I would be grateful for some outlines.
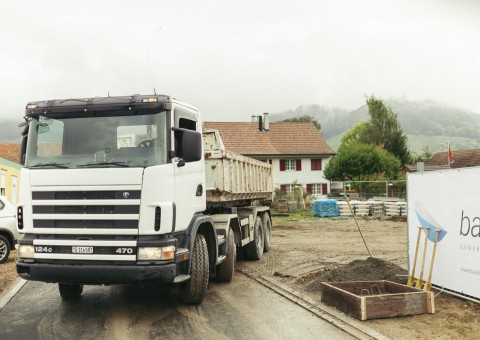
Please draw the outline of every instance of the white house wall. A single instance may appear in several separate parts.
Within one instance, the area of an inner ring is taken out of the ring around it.
[[[322,158],[322,170],[311,171],[311,158],[281,158],[284,159],[301,159],[302,163],[302,170],[298,171],[280,171],[280,159],[272,159],[272,165],[273,183],[275,188],[279,188],[283,184],[301,184],[305,188],[307,184],[328,183],[328,192],[330,192],[330,185],[329,181],[324,178],[324,171],[323,171],[328,163],[333,157],[329,157],[327,158]]]

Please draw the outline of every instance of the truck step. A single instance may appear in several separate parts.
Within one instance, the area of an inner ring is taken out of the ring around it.
[[[218,256],[216,264],[217,265],[221,263],[226,260],[226,255],[221,255],[219,256]]]
[[[225,235],[217,235],[217,245],[219,246],[225,243]]]
[[[174,278],[173,283],[180,283],[188,280],[192,277],[189,275],[179,275]]]

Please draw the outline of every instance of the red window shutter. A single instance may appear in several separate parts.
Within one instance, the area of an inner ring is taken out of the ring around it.
[[[321,159],[311,159],[311,168],[312,172],[314,170],[322,170],[322,166]]]
[[[285,171],[285,160],[280,160],[280,171]]]
[[[328,193],[328,188],[327,183],[322,183],[322,193],[323,195],[327,195]]]
[[[297,159],[296,162],[296,171],[300,171],[302,170],[301,167],[301,159]]]
[[[286,185],[282,184],[281,186],[280,184],[281,191],[285,193],[286,191]]]
[[[313,187],[312,184],[307,184],[307,193],[311,195],[313,191],[312,188]]]

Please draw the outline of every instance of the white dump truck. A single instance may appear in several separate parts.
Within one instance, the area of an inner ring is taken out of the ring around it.
[[[61,298],[68,300],[80,298],[84,284],[101,285],[125,283],[168,282],[180,285],[180,297],[185,303],[199,304],[205,296],[209,278],[227,282],[232,279],[237,254],[256,261],[270,247],[272,226],[269,206],[272,198],[271,165],[225,150],[217,130],[203,131],[198,109],[164,95],[134,95],[130,96],[40,101],[27,103],[21,149],[22,168],[19,203],[17,209],[18,229],[24,236],[19,241],[17,271],[23,279],[58,283]]]

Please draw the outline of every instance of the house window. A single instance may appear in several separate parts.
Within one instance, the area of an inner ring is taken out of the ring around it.
[[[295,160],[285,160],[285,171],[294,171],[296,170],[295,165]]]
[[[322,191],[321,184],[313,184],[312,187],[312,194],[315,195],[321,195],[322,193]]]
[[[302,168],[301,163],[301,159],[288,159],[286,160],[280,160],[280,171],[301,171]]]
[[[328,193],[328,188],[327,183],[318,183],[314,184],[307,184],[307,190],[308,194],[313,195],[317,195],[315,196],[322,195],[327,195]]]
[[[279,187],[281,187],[281,191],[282,191],[287,194],[294,193],[295,189],[295,185],[293,184],[283,184]]]
[[[314,171],[322,170],[322,160],[320,159],[311,159],[311,170]]]

